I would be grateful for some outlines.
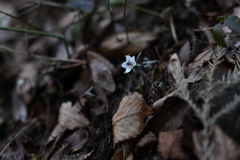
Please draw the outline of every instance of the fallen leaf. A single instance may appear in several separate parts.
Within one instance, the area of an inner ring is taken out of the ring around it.
[[[114,142],[116,143],[132,138],[134,138],[142,132],[144,127],[144,118],[148,115],[152,113],[151,109],[145,102],[142,98],[142,95],[135,91],[132,95],[124,96],[119,106],[119,108],[115,115],[113,116],[112,120],[114,136]]]
[[[114,92],[116,88],[115,83],[112,76],[111,71],[107,68],[105,64],[97,60],[94,59],[90,61],[90,65],[92,77],[94,82],[106,90],[110,92]]]
[[[169,96],[168,98],[167,96],[163,103],[161,101],[160,111],[156,112],[155,113],[152,118],[148,122],[145,130],[147,131],[151,131],[155,134],[156,134],[160,131],[173,130],[177,130],[182,124],[185,116],[189,111],[190,107],[189,107],[187,102],[176,96]]]
[[[158,151],[164,159],[169,159],[167,158],[174,159],[187,159],[187,155],[184,152],[182,147],[183,135],[183,131],[181,128],[180,130],[168,131],[163,132],[159,132],[158,141]]]
[[[68,129],[75,129],[85,127],[89,125],[89,121],[88,120],[84,115],[84,114],[80,112],[80,109],[76,103],[73,107],[71,102],[66,102],[61,105],[60,110],[58,121],[61,126]]]
[[[127,55],[125,54],[133,55],[137,54],[143,50],[147,47],[149,42],[154,40],[155,38],[155,36],[154,35],[150,33],[136,32],[129,32],[128,35],[129,39],[131,43],[129,44],[128,45],[127,40],[126,33],[124,32],[122,33],[118,33],[116,36],[114,35],[108,38],[100,45],[99,49],[102,54],[109,57],[122,56]],[[117,35],[118,39],[116,37]]]
[[[116,74],[117,71],[116,70],[115,66],[108,60],[104,57],[97,53],[92,51],[88,51],[87,54],[87,55],[90,60],[94,60],[94,59],[99,61],[105,64],[111,72],[112,74]]]

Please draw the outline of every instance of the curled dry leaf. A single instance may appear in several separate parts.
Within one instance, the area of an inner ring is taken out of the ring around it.
[[[111,72],[105,64],[97,60],[94,59],[90,61],[90,65],[92,77],[94,82],[103,88],[110,92],[114,92],[116,88],[115,83],[112,76]]]
[[[106,56],[110,57],[119,56],[123,56],[127,54],[132,55],[138,54],[140,52],[145,49],[148,45],[149,41],[153,41],[155,38],[155,36],[151,33],[146,33],[138,32],[134,31],[136,32],[130,32],[128,33],[129,39],[131,43],[129,45],[127,42],[126,32],[120,33],[118,33],[115,37],[115,35],[108,38],[102,43],[99,49],[100,49],[100,52]],[[118,39],[116,37],[117,35]]]
[[[124,96],[119,106],[119,108],[115,115],[114,115],[112,119],[114,136],[114,142],[116,143],[135,137],[141,133],[144,127],[144,117],[152,113],[151,109],[145,102],[142,98],[142,95],[136,92],[135,91],[132,95]]]
[[[213,128],[213,138],[211,143],[213,143],[213,158],[217,160],[227,160],[236,159],[237,157],[238,151],[237,153],[238,147],[238,145],[230,138],[224,133],[218,125],[214,125]],[[201,146],[198,145],[204,142],[200,140],[200,136],[198,132],[194,131],[192,135],[194,140],[195,146],[196,146],[195,151],[199,159],[202,159],[204,155],[202,154],[201,150]]]
[[[80,112],[80,110],[79,106],[75,104],[73,107],[71,102],[66,102],[61,105],[60,110],[58,121],[61,126],[68,129],[75,129],[85,127],[89,125],[89,121],[88,120],[84,115],[84,114]]]
[[[182,146],[183,130],[181,129],[182,130],[167,131],[163,132],[159,132],[158,151],[164,159],[169,159],[167,158],[174,159],[187,159],[187,155],[184,152]]]

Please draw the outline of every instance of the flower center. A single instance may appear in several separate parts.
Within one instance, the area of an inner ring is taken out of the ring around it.
[[[132,62],[128,62],[125,64],[129,67],[132,67],[133,65],[133,63]]]

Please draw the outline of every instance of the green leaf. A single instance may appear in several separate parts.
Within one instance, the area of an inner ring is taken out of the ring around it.
[[[227,47],[226,43],[222,34],[222,25],[219,23],[217,24],[213,27],[213,36],[217,44],[222,47]]]
[[[235,33],[240,34],[240,20],[237,16],[233,15],[229,15],[231,16],[228,16],[228,18],[224,20],[224,23]]]

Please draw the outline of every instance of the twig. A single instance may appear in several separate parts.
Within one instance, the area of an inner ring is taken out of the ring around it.
[[[126,10],[127,0],[125,0],[124,7],[123,17],[125,29],[126,34],[127,38],[127,43],[130,44],[128,32],[128,27],[126,23]]]
[[[26,130],[34,124],[37,120],[38,119],[33,119],[30,123],[19,131],[13,138],[3,149],[0,154],[0,157],[4,152],[14,140],[16,140],[18,137],[19,136]]]
[[[16,53],[21,55],[28,56],[39,59],[47,60],[52,61],[68,62],[83,64],[81,65],[88,63],[84,60],[70,59],[60,59],[52,57],[48,57],[36,55],[33,55],[28,53],[17,51],[2,45],[0,45],[0,49],[13,53]]]
[[[70,54],[68,47],[68,46],[67,42],[64,36],[50,33],[46,32],[37,31],[29,30],[15,28],[7,27],[0,27],[0,30],[4,30],[18,32],[24,33],[35,34],[43,36],[46,36],[58,38],[64,41],[64,43],[68,57],[69,58],[71,57]]]

